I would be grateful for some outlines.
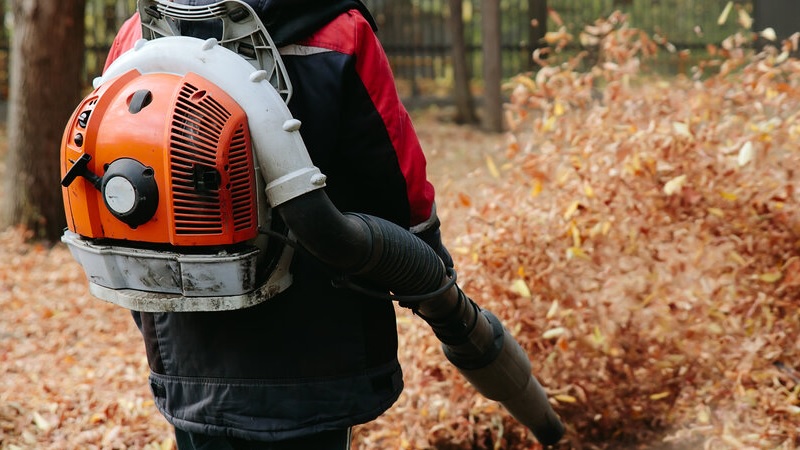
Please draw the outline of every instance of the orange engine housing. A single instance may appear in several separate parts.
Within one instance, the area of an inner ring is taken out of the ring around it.
[[[184,76],[165,73],[144,74],[131,70],[99,87],[82,101],[71,118],[62,140],[61,165],[63,178],[83,156],[88,175],[76,177],[63,188],[63,197],[69,230],[88,238],[106,238],[178,246],[214,246],[235,244],[254,238],[258,233],[258,210],[254,161],[246,115],[236,102],[222,90],[198,75],[190,73]],[[110,165],[123,159],[137,161],[157,188],[157,194],[128,189],[135,201],[150,202],[146,217],[138,222],[127,222],[114,213],[112,196],[105,190]]]

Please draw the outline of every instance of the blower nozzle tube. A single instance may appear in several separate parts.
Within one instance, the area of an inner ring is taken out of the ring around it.
[[[455,310],[467,312],[463,314],[453,314],[443,321],[423,316],[443,343],[443,349],[447,358],[478,391],[487,398],[500,402],[517,421],[529,428],[542,444],[549,445],[557,443],[564,434],[564,426],[549,404],[546,393],[538,381],[531,373],[531,364],[524,350],[492,312],[481,309],[456,286],[459,299]],[[422,310],[427,305],[421,305]],[[462,326],[466,323],[472,326]]]
[[[442,344],[446,357],[481,394],[502,404],[520,423],[529,428],[542,444],[550,445],[560,441],[565,429],[549,402],[544,389],[531,373],[531,364],[525,352],[494,315],[481,309],[452,282],[442,261],[432,248],[408,231],[386,220],[364,214],[340,213],[331,203],[323,190],[307,193],[278,206],[279,212],[300,243],[320,260],[333,267],[385,287],[399,296],[422,296],[422,300],[404,304],[412,309],[429,324]],[[440,295],[424,296],[448,286]]]

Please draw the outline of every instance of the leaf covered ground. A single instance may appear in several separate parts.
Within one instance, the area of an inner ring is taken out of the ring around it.
[[[499,316],[531,355],[534,370],[569,429],[561,448],[728,449],[792,449],[800,447],[800,211],[796,186],[800,167],[800,61],[787,55],[795,41],[756,54],[741,45],[750,39],[740,34],[711,51],[713,58],[685,77],[662,79],[641,71],[646,58],[663,46],[614,16],[593,26],[589,69],[576,59],[548,58],[543,69],[509,82],[508,134],[490,135],[440,121],[431,112],[414,118],[429,159],[447,244],[455,258],[461,286],[470,297]],[[127,312],[89,297],[82,272],[64,247],[29,243],[21,230],[5,230],[0,240],[0,449],[173,448],[170,429],[155,410],[146,385],[147,366],[139,336]],[[446,361],[428,328],[406,310],[397,309],[406,388],[397,404],[378,420],[355,429],[354,449],[535,449],[537,443],[496,404],[477,395]]]

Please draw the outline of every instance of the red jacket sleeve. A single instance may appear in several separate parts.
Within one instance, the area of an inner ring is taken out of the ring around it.
[[[106,60],[105,65],[103,70],[105,71],[113,61],[117,59],[122,54],[131,49],[138,40],[142,38],[141,22],[138,14],[133,14],[122,26],[118,32],[113,42]]]
[[[431,216],[434,197],[434,188],[427,178],[425,157],[411,120],[398,95],[394,78],[386,54],[367,21],[362,19],[358,24],[359,29],[356,67],[385,124],[395,148],[401,169],[406,179],[407,190],[411,215],[411,227],[424,222]]]
[[[340,16],[309,38],[300,43],[306,47],[319,47],[354,56],[356,71],[382,121],[397,158],[397,162],[405,179],[406,189],[410,211],[410,223],[412,227],[428,220],[433,212],[434,188],[427,178],[425,157],[411,120],[398,94],[393,74],[384,50],[368,21],[358,11],[351,11]]]

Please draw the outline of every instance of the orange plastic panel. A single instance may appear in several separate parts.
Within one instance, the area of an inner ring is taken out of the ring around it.
[[[244,112],[229,96],[203,78],[193,74],[183,76],[161,73],[144,75],[131,71],[103,85],[84,100],[70,121],[63,139],[62,176],[84,152],[92,157],[88,168],[101,178],[107,165],[119,158],[132,158],[153,169],[158,187],[158,207],[152,219],[134,229],[112,215],[105,205],[101,194],[87,179],[79,178],[63,191],[69,229],[85,237],[129,240],[147,243],[163,243],[179,246],[227,245],[251,239],[257,235],[257,209],[254,166],[248,126]],[[142,108],[130,108],[136,92],[150,91],[148,100]],[[78,119],[85,110],[91,112],[85,130]],[[82,141],[74,139],[77,132],[82,134]]]

